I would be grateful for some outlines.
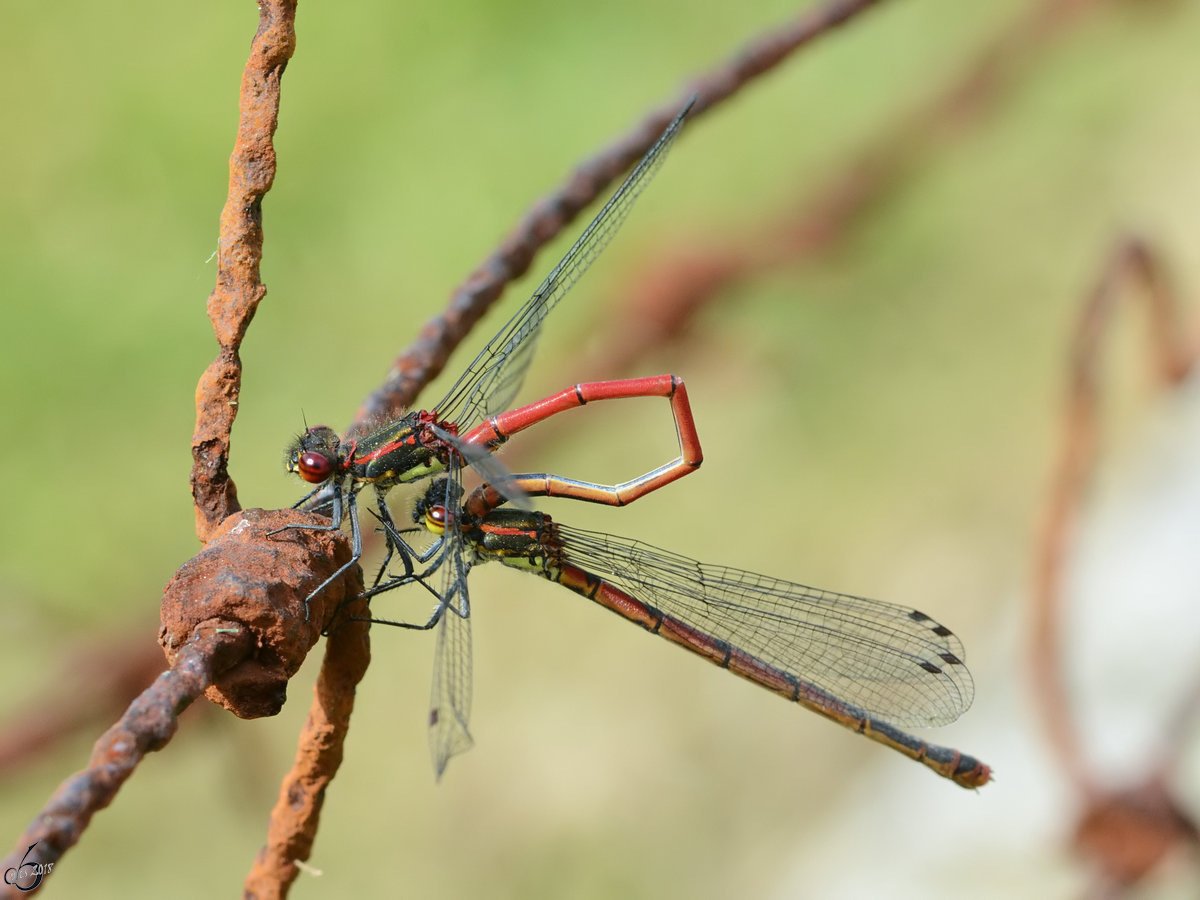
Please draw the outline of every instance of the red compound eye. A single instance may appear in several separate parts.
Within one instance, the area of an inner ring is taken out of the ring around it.
[[[313,451],[306,451],[300,455],[298,462],[298,471],[302,479],[307,482],[315,484],[320,483],[328,479],[333,470],[333,463],[326,455]]]

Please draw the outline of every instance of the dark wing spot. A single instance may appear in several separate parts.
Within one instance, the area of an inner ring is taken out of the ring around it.
[[[933,674],[942,674],[942,669],[930,662],[926,661],[922,661],[920,665],[924,670]]]

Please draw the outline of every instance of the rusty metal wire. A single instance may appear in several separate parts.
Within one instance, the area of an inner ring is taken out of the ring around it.
[[[240,509],[236,487],[228,473],[231,428],[237,413],[241,381],[240,344],[266,290],[258,275],[262,254],[262,200],[275,179],[276,159],[272,141],[278,118],[281,78],[295,47],[295,0],[260,0],[259,22],[241,84],[239,129],[231,158],[228,197],[222,212],[218,244],[217,283],[207,302],[208,314],[221,349],[201,378],[196,390],[196,424],[192,442],[193,466],[191,477],[197,533],[204,542],[223,519]]]
[[[66,781],[35,819],[4,867],[15,866],[31,843],[38,842],[27,862],[54,863],[79,839],[95,812],[107,805],[147,752],[159,749],[174,735],[179,713],[201,693],[244,718],[276,714],[283,705],[287,684],[319,637],[322,624],[345,598],[362,592],[360,579],[332,585],[308,607],[304,598],[350,556],[349,542],[342,533],[299,529],[270,540],[265,536],[298,517],[294,511],[248,510],[225,521],[202,552],[179,569],[164,592],[160,641],[173,665],[132,703],[122,719],[97,742],[89,767]],[[342,683],[339,688],[352,698],[353,686]]]
[[[369,609],[365,600],[357,599],[344,607],[345,625],[333,629],[315,690],[312,707],[298,742],[295,764],[282,782],[278,800],[271,814],[266,844],[260,851],[244,883],[244,897],[260,900],[283,896],[300,871],[295,861],[308,859],[314,842],[326,789],[339,768],[356,688],[370,662],[369,629]]]
[[[137,623],[127,623],[73,640],[59,648],[55,659],[46,661],[41,670],[49,674],[44,691],[30,697],[0,728],[0,773],[10,773],[18,767],[39,758],[68,734],[93,732],[116,719],[133,699],[143,692],[166,667],[161,651],[151,643],[133,638],[134,633],[146,634],[146,621],[140,617]]]
[[[827,254],[848,237],[856,223],[947,143],[948,139],[999,106],[1004,94],[1037,59],[1033,51],[1061,37],[1101,0],[1046,0],[996,34],[954,78],[924,106],[909,113],[875,137],[795,207],[743,235],[714,234],[709,240],[690,233],[685,244],[665,245],[645,255],[655,262],[631,277],[614,295],[626,299],[615,309],[607,311],[601,325],[612,338],[594,342],[597,348],[590,358],[575,361],[579,372],[628,372],[637,361],[685,335],[691,322],[731,287],[776,265],[792,265]],[[507,451],[511,462],[528,454],[542,441],[553,440],[560,426],[552,420],[526,435]]]
[[[1159,386],[1171,390],[1193,371],[1200,357],[1200,334],[1190,335],[1180,327],[1178,298],[1159,255],[1141,238],[1128,238],[1116,245],[1082,308],[1074,339],[1063,432],[1034,553],[1031,659],[1035,685],[1034,698],[1063,775],[1072,785],[1082,804],[1074,837],[1075,848],[1094,862],[1092,895],[1117,897],[1148,874],[1171,848],[1184,844],[1200,849],[1200,830],[1167,786],[1175,758],[1160,759],[1137,785],[1116,790],[1096,774],[1078,726],[1065,675],[1061,626],[1064,565],[1075,534],[1083,497],[1095,465],[1099,419],[1101,347],[1120,299],[1127,295],[1144,301],[1150,324],[1150,357]],[[1170,729],[1170,747],[1181,747],[1186,722],[1196,718],[1200,685],[1179,707]]]
[[[96,744],[89,768],[65,781],[22,838],[5,868],[20,863],[55,863],[79,838],[96,811],[107,805],[147,752],[162,748],[176,731],[178,715],[204,690],[242,715],[261,714],[282,703],[282,688],[320,632],[316,622],[309,631],[255,618],[296,616],[296,605],[264,603],[296,589],[287,576],[299,569],[300,599],[306,596],[316,572],[336,554],[347,558],[345,537],[291,534],[294,539],[264,545],[265,526],[256,533],[243,522],[220,530],[221,522],[240,509],[227,469],[230,427],[236,414],[241,368],[237,350],[265,290],[257,275],[262,248],[261,201],[274,178],[275,160],[271,139],[277,121],[280,79],[294,47],[294,2],[271,0],[259,4],[260,20],[241,85],[241,118],[230,166],[229,196],[221,217],[217,286],[208,300],[208,310],[221,350],[197,386],[192,482],[198,535],[205,541],[221,535],[223,547],[210,548],[184,567],[168,587],[163,606],[165,647],[175,663],[132,703],[123,717]],[[253,598],[259,606],[239,617],[238,601]],[[287,634],[292,645],[269,637]],[[15,885],[4,884],[6,893],[20,893]],[[227,680],[214,696],[219,677]],[[342,597],[336,590],[330,599],[335,603]]]
[[[245,656],[253,647],[253,635],[236,623],[216,619],[197,627],[188,643],[179,650],[172,668],[160,675],[156,682],[132,703],[121,719],[97,740],[88,767],[65,780],[19,840],[16,847],[0,865],[5,870],[18,865],[24,856],[25,863],[43,865],[57,862],[64,853],[77,842],[94,814],[108,805],[146,753],[162,749],[176,732],[179,714],[210,685],[218,674]],[[0,886],[0,897],[26,896],[14,884]],[[26,857],[26,847],[37,844]]]

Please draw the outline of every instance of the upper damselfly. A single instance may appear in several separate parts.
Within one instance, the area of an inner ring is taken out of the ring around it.
[[[361,439],[344,441],[326,425],[307,429],[288,449],[286,468],[317,487],[296,505],[318,498],[331,508],[330,531],[340,528],[344,517],[350,520],[353,557],[312,593],[310,599],[339,577],[361,557],[362,543],[355,495],[366,484],[374,486],[379,516],[384,523],[388,546],[380,575],[396,550],[410,575],[415,554],[397,535],[385,499],[390,488],[445,472],[457,481],[462,465],[474,466],[518,504],[522,502],[516,491],[505,491],[505,470],[489,464],[490,454],[514,434],[560,412],[598,400],[664,396],[670,400],[679,438],[680,456],[659,468],[622,484],[606,485],[545,475],[550,494],[616,505],[627,503],[694,470],[703,458],[682,379],[669,375],[576,385],[542,400],[505,412],[520,387],[544,320],[611,240],[635,201],[664,160],[695,100],[679,113],[523,307],[492,337],[439,403],[385,423]]]

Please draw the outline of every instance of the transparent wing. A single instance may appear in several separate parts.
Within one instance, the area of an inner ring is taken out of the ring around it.
[[[444,607],[437,629],[429,724],[429,742],[436,776],[440,779],[450,758],[469,749],[474,742],[468,729],[472,697],[472,658],[469,596],[467,586],[469,565],[464,556],[464,547],[460,530],[450,527],[444,535],[440,565],[443,577],[440,593]],[[458,501],[457,471],[446,479],[446,509],[458,509],[452,503]]]
[[[821,590],[729,567],[709,565],[634,540],[559,526],[565,560],[620,587],[637,600],[870,713],[898,725],[942,725],[953,721],[971,705],[974,684],[966,667],[961,641],[948,629],[919,611],[873,600]]]
[[[520,386],[531,359],[543,321],[609,243],[627,216],[633,204],[660,166],[691,108],[694,99],[676,117],[601,210],[576,242],[525,304],[488,343],[464,372],[442,401],[433,407],[443,421],[457,422],[461,434],[465,433],[487,417],[509,408]]]

